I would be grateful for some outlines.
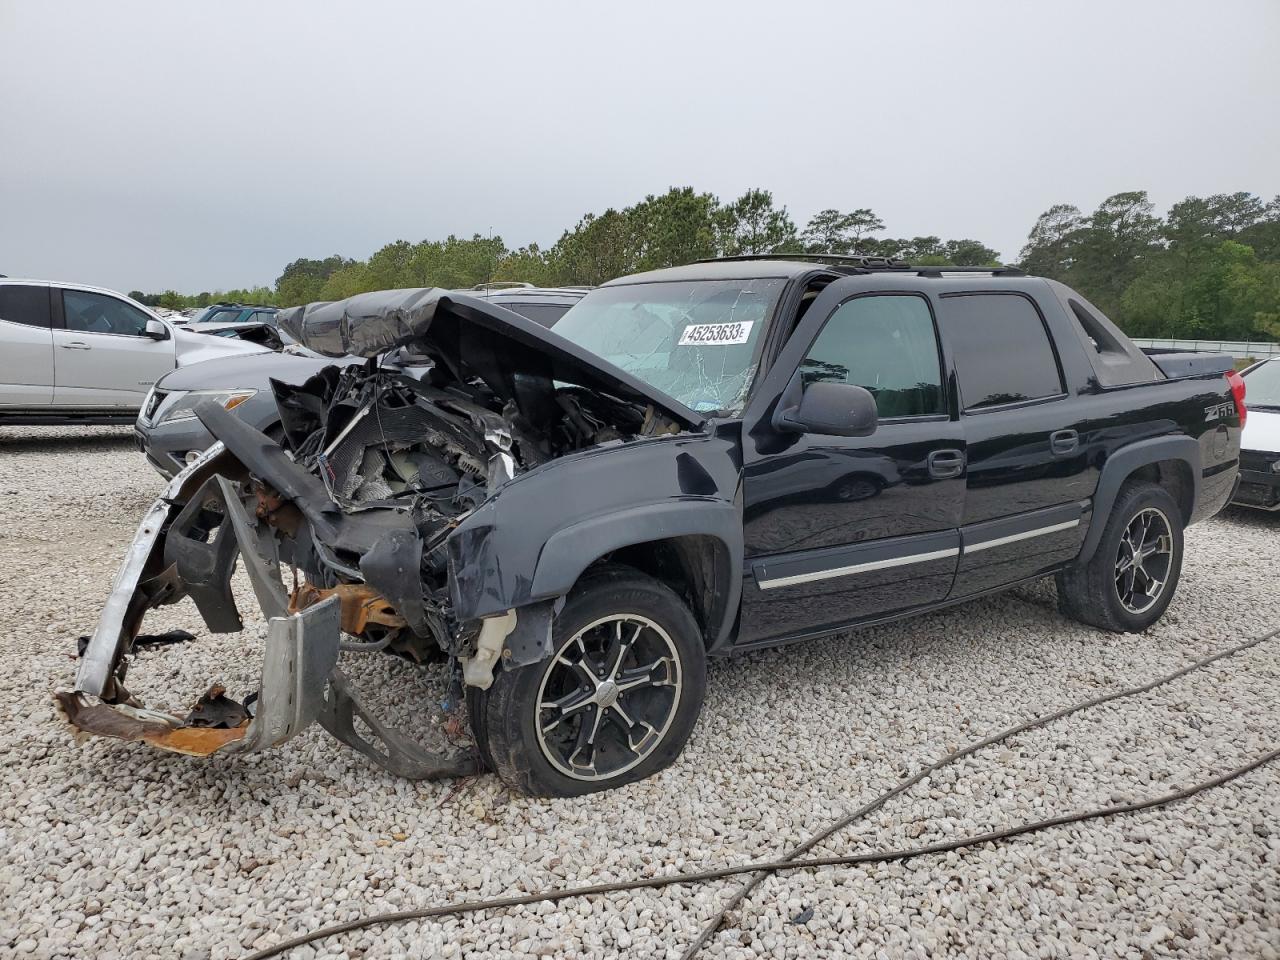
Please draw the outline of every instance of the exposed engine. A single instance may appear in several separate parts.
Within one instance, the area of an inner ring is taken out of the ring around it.
[[[515,376],[511,396],[502,398],[478,376],[464,381],[438,365],[406,368],[422,375],[413,377],[400,368],[384,369],[374,358],[363,365],[327,368],[299,387],[274,384],[285,433],[284,444],[296,462],[321,479],[333,503],[353,517],[373,511],[393,511],[409,517],[420,538],[422,595],[429,612],[430,631],[441,648],[451,651],[454,645],[441,619],[448,606],[446,540],[455,525],[514,476],[571,452],[608,442],[678,432],[679,425],[656,412],[654,407],[536,376]],[[317,573],[321,586],[331,588],[354,579],[362,558],[322,548],[318,558],[293,557],[298,566]],[[395,646],[411,654],[412,642]]]

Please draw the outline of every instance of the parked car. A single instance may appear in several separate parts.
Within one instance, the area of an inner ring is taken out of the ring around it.
[[[234,356],[243,357],[264,351],[261,345],[193,333],[159,317],[144,306],[116,292],[83,285],[35,280],[1,279],[0,284],[0,424],[129,423],[137,416],[147,392],[163,374],[209,359]]]
[[[281,312],[281,326],[319,354],[374,358],[404,346],[432,359],[429,375],[416,380],[358,364],[328,367],[301,384],[276,387],[283,436],[279,445],[216,402],[193,407],[219,443],[179,474],[144,519],[80,665],[75,691],[57,697],[74,728],[195,754],[257,751],[285,741],[314,720],[380,765],[413,778],[462,774],[486,765],[519,792],[572,796],[649,776],[679,755],[702,706],[706,659],[939,609],[1044,575],[1056,575],[1062,611],[1102,630],[1141,631],[1160,619],[1177,589],[1186,526],[1216,513],[1236,485],[1244,387],[1227,356],[1147,356],[1074,290],[1011,270],[954,271],[869,258],[750,258],[706,262],[622,278],[591,292],[550,330],[479,300],[428,290],[387,291]],[[269,624],[260,688],[241,703],[214,686],[184,719],[146,712],[125,685],[126,654],[147,608],[190,596],[212,631],[241,629],[228,581],[239,555]],[[475,753],[434,753],[374,719],[336,666],[339,649],[456,662],[476,739]],[[279,576],[284,565],[300,571],[291,588]]]
[[[207,307],[192,317],[188,322],[192,325],[212,323],[222,324],[245,323],[262,323],[274,327],[276,323],[277,308],[263,305],[251,305],[222,302]]]
[[[558,287],[538,288],[526,283],[498,282],[479,285],[466,292],[471,296],[512,309],[542,326],[550,328],[573,306],[589,292],[592,287]]]
[[[1242,371],[1249,410],[1241,441],[1240,466],[1241,484],[1232,502],[1239,505],[1271,511],[1280,510],[1280,357],[1258,362]]]
[[[286,341],[286,353],[240,357],[206,363],[197,370],[180,369],[158,381],[136,419],[135,432],[138,446],[156,470],[169,479],[213,443],[213,438],[194,412],[195,404],[211,397],[219,399],[245,421],[269,436],[280,438],[280,416],[270,386],[271,379],[298,386],[321,369],[337,362],[363,363],[363,358],[331,359],[300,347],[286,331],[278,330],[279,337]],[[587,293],[586,289],[536,288],[521,285],[472,291],[467,293],[510,309],[544,326],[552,324]],[[388,358],[387,368],[415,370],[413,357],[398,349]]]

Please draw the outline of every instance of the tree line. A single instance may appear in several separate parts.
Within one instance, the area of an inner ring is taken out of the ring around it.
[[[1070,204],[1056,204],[1038,218],[1021,253],[1020,266],[1028,272],[1061,280],[1084,294],[1131,336],[1221,339],[1280,340],[1280,196],[1267,203],[1252,193],[1240,192],[1202,197],[1190,196],[1172,205],[1164,218],[1157,216],[1145,191],[1131,191],[1108,197],[1089,215]]]
[[[767,189],[751,189],[729,203],[687,187],[672,188],[627,207],[584,216],[546,250],[534,244],[512,249],[498,236],[391,242],[363,261],[335,255],[322,259],[301,258],[287,265],[273,287],[184,295],[171,290],[158,294],[130,293],[144,303],[177,309],[226,300],[287,306],[319,300],[335,300],[369,290],[430,286],[464,288],[491,281],[524,281],[540,286],[595,285],[621,275],[713,257],[766,253],[854,253],[904,259],[919,265],[984,266],[997,264],[998,252],[976,240],[889,236],[882,220],[871,209],[821,210],[801,227]],[[1159,218],[1144,190],[1113,195],[1088,214],[1069,204],[1055,204],[1035,221],[1017,264],[1029,272],[1058,279],[1078,289],[1132,336],[1280,339],[1280,196],[1268,204],[1249,192],[1185,198]]]

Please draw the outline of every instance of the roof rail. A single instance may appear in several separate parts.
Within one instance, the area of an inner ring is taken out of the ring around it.
[[[476,291],[480,291],[521,288],[533,288],[534,284],[528,282],[516,281],[491,281],[474,285],[471,289]]]
[[[694,262],[700,263],[757,261],[761,260],[798,261],[812,260],[817,262],[881,270],[908,270],[913,268],[904,260],[876,256],[823,253],[799,253],[791,254],[770,253],[766,254],[749,254],[704,258]]]
[[[989,266],[942,266],[928,265],[910,268],[922,277],[941,277],[945,274],[967,273],[986,274],[993,276],[1022,277],[1027,275],[1021,268],[1003,265]]]
[[[938,277],[953,273],[975,273],[996,276],[1026,276],[1025,272],[1018,268],[1001,265],[991,267],[975,266],[959,266],[913,265],[902,259],[866,255],[822,253],[803,253],[785,254],[771,253],[767,254],[750,254],[704,258],[694,262],[701,263],[781,260],[786,261],[812,261],[870,272],[898,271],[913,272],[922,277]]]

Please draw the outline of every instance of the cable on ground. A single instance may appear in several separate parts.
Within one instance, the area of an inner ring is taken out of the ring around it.
[[[890,790],[847,815],[835,821],[790,852],[784,860],[792,860],[805,854],[844,828],[876,811],[886,803],[915,786],[939,770],[978,751],[1023,732],[1039,728],[1078,712],[1122,698],[1143,694],[1228,657],[1238,654],[1280,634],[1279,628],[1200,659],[1178,670],[1143,684],[1115,691],[1065,707],[1043,716],[1013,726],[955,751],[925,767]],[[722,907],[705,927],[699,937],[682,955],[682,960],[691,960],[715,934],[729,913],[738,907],[766,877],[766,872],[759,872],[751,877],[726,905]]]
[[[377,914],[321,928],[256,951],[243,960],[268,960],[300,946],[373,926],[452,916],[625,891],[708,882],[746,874],[752,875],[729,903],[722,908],[683,955],[686,960],[693,957],[719,929],[727,914],[739,905],[767,875],[788,871],[902,861],[1010,839],[1049,828],[1166,806],[1224,784],[1280,758],[1278,747],[1244,764],[1174,792],[1127,803],[1066,814],[1005,829],[902,850],[800,859],[803,855],[841,829],[870,814],[942,768],[984,748],[1094,706],[1151,691],[1220,660],[1233,656],[1280,634],[1279,628],[1206,657],[1155,680],[1092,698],[1011,727],[948,754],[851,813],[833,822],[781,859],[655,877],[566,888],[522,895]]]

